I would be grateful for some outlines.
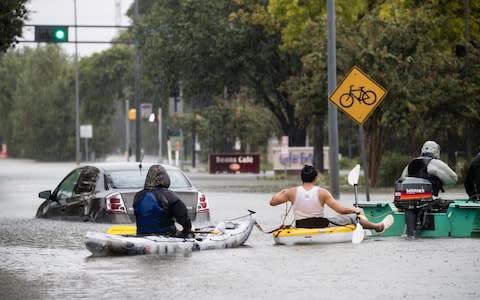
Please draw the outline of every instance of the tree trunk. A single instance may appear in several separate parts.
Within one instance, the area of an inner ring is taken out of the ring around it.
[[[375,187],[377,182],[379,166],[380,166],[380,161],[383,154],[384,148],[383,144],[384,136],[385,129],[380,120],[380,116],[373,114],[367,122],[366,122],[364,127],[365,131],[365,138],[366,156],[369,179],[370,186]]]
[[[287,134],[289,137],[289,145],[290,147],[294,147],[296,146],[301,147],[305,146],[306,142],[306,129],[302,127],[296,127],[292,125],[292,126],[289,127]]]
[[[314,147],[313,152],[313,164],[316,169],[321,173],[325,173],[324,158],[323,152],[324,138],[324,124],[323,120],[319,120],[319,118],[316,118],[314,124],[314,138],[313,143]]]

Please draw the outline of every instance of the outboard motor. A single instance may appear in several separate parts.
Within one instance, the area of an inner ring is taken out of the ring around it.
[[[433,203],[432,190],[432,185],[430,181],[422,178],[410,177],[404,177],[397,180],[395,184],[394,204],[399,210],[403,210],[405,214],[406,233],[408,237],[417,237],[419,234],[421,229],[424,229],[426,218],[426,213],[431,207]]]

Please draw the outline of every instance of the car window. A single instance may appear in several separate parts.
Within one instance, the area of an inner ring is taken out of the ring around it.
[[[113,188],[126,189],[141,189],[143,188],[147,171],[133,170],[117,170],[115,171],[110,171],[107,177]]]
[[[142,171],[138,170],[117,170],[115,171],[110,171],[108,178],[111,183],[113,188],[126,189],[143,189],[147,172],[147,170]],[[169,175],[171,184],[170,183],[170,188],[187,188],[191,187],[189,180],[180,171],[176,170],[166,170]]]
[[[61,200],[72,197],[75,186],[81,173],[81,169],[77,169],[73,171],[68,175],[64,179],[58,187],[57,190],[56,194],[56,198],[57,200]]]
[[[169,174],[170,180],[170,188],[188,188],[192,186],[184,174],[177,170],[168,170],[167,173]]]
[[[85,167],[81,173],[79,178],[75,187],[75,194],[89,193],[94,191],[96,186],[96,182],[98,178],[99,171],[97,168],[93,167]]]

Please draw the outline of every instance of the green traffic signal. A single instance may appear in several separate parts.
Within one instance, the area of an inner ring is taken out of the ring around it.
[[[66,35],[64,31],[60,29],[58,29],[54,31],[54,40],[64,41],[62,40],[64,40]]]
[[[52,36],[53,38],[53,42],[64,42],[68,41],[68,28],[66,27],[56,27],[58,28],[53,28]]]
[[[43,25],[35,25],[35,42],[57,43],[68,42],[68,26],[59,26],[53,25],[55,26]]]

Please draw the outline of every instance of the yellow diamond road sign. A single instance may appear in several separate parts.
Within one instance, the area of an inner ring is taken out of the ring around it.
[[[382,101],[387,93],[387,91],[377,83],[366,75],[365,73],[355,66],[350,71],[345,78],[332,94],[330,97],[330,101],[352,118],[356,123],[362,124]]]

